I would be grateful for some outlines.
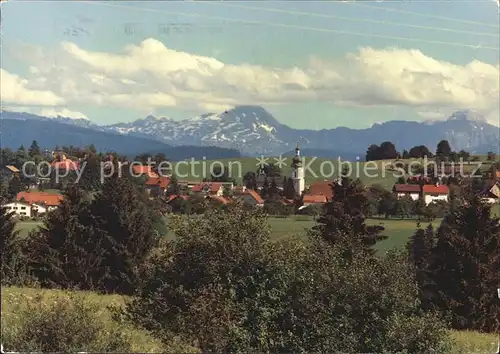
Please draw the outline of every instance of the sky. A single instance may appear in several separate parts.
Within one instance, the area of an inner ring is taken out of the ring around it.
[[[114,2],[32,1],[9,0],[2,3],[2,62],[0,83],[3,109],[50,116],[85,117],[98,124],[129,122],[151,115],[169,117],[176,120],[192,118],[204,113],[219,112],[238,105],[259,105],[269,111],[277,120],[294,128],[319,129],[340,127],[365,128],[380,122],[392,120],[443,120],[457,110],[471,109],[483,114],[490,123],[499,125],[500,72],[499,67],[499,9],[495,0],[411,1],[226,1]]]

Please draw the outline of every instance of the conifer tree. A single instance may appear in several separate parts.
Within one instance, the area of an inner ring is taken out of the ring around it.
[[[380,233],[385,229],[380,226],[368,226],[365,222],[365,216],[369,208],[369,203],[367,198],[364,193],[363,187],[359,180],[354,181],[347,177],[342,177],[340,183],[334,182],[332,188],[334,197],[325,204],[323,213],[318,220],[318,224],[315,229],[323,239],[332,244],[336,244],[342,240],[348,240],[351,244],[374,253],[371,247],[381,240],[388,238]]]
[[[464,194],[464,202],[449,212],[443,220],[437,232],[437,242],[431,253],[431,264],[429,274],[433,284],[433,294],[437,308],[447,313],[451,313],[451,321],[454,328],[492,332],[500,330],[500,324],[498,320],[499,306],[497,291],[499,287],[500,261],[500,218],[491,216],[491,205],[485,203],[469,189]]]
[[[28,151],[29,156],[33,158],[34,157],[39,156],[41,153],[40,148],[37,141],[35,140],[34,139]]]
[[[46,287],[76,288],[84,290],[92,290],[101,288],[98,270],[101,266],[104,251],[101,246],[99,237],[96,233],[95,222],[89,210],[90,203],[89,199],[78,185],[69,185],[64,192],[64,198],[58,208],[47,215],[43,226],[31,234],[24,245],[26,255],[32,272],[39,280],[42,285]]]
[[[429,271],[432,250],[435,244],[435,233],[432,224],[429,224],[425,230],[420,227],[420,222],[416,225],[418,227],[415,233],[408,242],[407,247],[409,259],[415,272],[415,276],[420,292],[420,296],[422,307],[428,310],[431,302],[429,290],[430,282],[428,273]]]
[[[151,249],[156,245],[156,235],[152,226],[156,215],[148,206],[145,195],[141,194],[128,178],[121,178],[116,174],[106,180],[91,207],[92,213],[97,222],[99,236],[107,252],[102,264],[102,277],[105,282],[106,291],[131,294],[138,281],[138,271],[150,253]]]
[[[177,176],[174,174],[172,174],[167,188],[166,193],[167,196],[176,195],[180,194],[181,190],[180,189],[180,185],[179,185]]]
[[[2,283],[13,275],[14,270],[14,262],[18,259],[19,253],[19,246],[17,241],[18,233],[15,229],[15,224],[14,213],[9,211],[3,204],[5,199],[0,196],[0,245],[1,267],[1,271]]]
[[[24,189],[23,186],[21,179],[16,175],[14,175],[10,181],[9,181],[7,193],[8,197],[12,199],[16,197],[16,195]]]

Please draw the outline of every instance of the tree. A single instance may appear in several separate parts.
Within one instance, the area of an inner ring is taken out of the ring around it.
[[[33,158],[40,155],[41,153],[40,148],[36,140],[33,140],[33,141],[28,151],[29,156]]]
[[[269,191],[269,183],[267,177],[265,177],[264,182],[261,189],[260,194],[261,196],[264,200],[267,199]]]
[[[390,159],[394,159],[398,158],[398,153],[394,144],[388,141],[384,142],[380,145],[380,159],[386,160]]]
[[[490,161],[494,161],[496,158],[496,154],[490,151],[490,152],[487,153],[487,160]]]
[[[166,191],[166,195],[169,196],[174,195],[178,195],[181,193],[181,189],[179,184],[177,176],[174,174],[172,174]]]
[[[279,198],[279,191],[275,178],[272,178],[269,188],[267,192],[267,196],[265,197],[270,200]]]
[[[244,184],[248,190],[249,189],[256,190],[257,188],[256,173],[251,171],[244,174],[243,179]]]
[[[405,159],[411,158],[410,157],[409,152],[405,149],[404,149],[402,154],[402,158]]]
[[[29,268],[40,282],[42,286],[51,288],[58,287],[69,289],[76,288],[83,290],[95,290],[102,289],[99,271],[105,251],[102,247],[100,238],[96,233],[96,226],[93,217],[90,213],[90,201],[81,188],[76,185],[71,185],[65,191],[63,200],[56,210],[49,213],[42,226],[34,232],[30,236],[23,245]]]
[[[365,159],[367,161],[371,161],[380,160],[380,147],[377,145],[373,144],[368,147],[368,148]]]
[[[360,247],[365,250],[374,251],[370,248],[381,240],[388,237],[380,235],[384,228],[379,226],[368,226],[365,222],[365,216],[369,209],[369,203],[362,185],[358,180],[354,181],[347,177],[343,177],[340,183],[333,183],[332,187],[334,198],[326,203],[323,214],[318,218],[318,224],[314,229],[317,234],[323,239],[331,244],[335,244],[344,237],[348,237],[354,247]]]
[[[229,176],[229,168],[224,166],[222,167],[218,166],[214,166],[211,172],[211,181],[214,182],[233,182],[234,184],[234,180]]]
[[[440,160],[444,160],[446,161],[450,155],[452,151],[449,142],[446,140],[442,140],[438,143],[436,151],[436,157],[440,159]]]
[[[415,278],[419,287],[421,306],[426,310],[431,309],[431,303],[432,299],[429,294],[429,289],[430,283],[429,274],[431,255],[432,250],[435,245],[435,233],[432,224],[429,224],[427,228],[425,229],[420,228],[420,223],[418,223],[416,231],[407,244],[407,248],[410,262],[415,272]]]
[[[354,253],[351,263],[342,258],[343,249],[318,238],[304,242],[298,239],[275,241],[270,240],[270,230],[262,211],[246,211],[237,203],[225,212],[218,210],[210,211],[202,218],[173,217],[170,224],[177,237],[165,245],[161,252],[154,256],[136,297],[129,299],[122,314],[136,325],[153,333],[166,344],[174,337],[188,343],[197,342],[201,352],[263,352],[267,353],[308,352],[368,352],[387,353],[408,351],[412,353],[429,352],[446,353],[446,329],[434,316],[421,314],[417,300],[418,292],[408,265],[402,255],[390,254],[385,257],[367,257],[362,253]]]
[[[499,286],[498,277],[500,270],[500,256],[498,252],[500,248],[500,218],[491,216],[491,205],[484,202],[470,190],[465,190],[463,197],[463,203],[447,213],[437,231],[437,242],[431,253],[429,275],[433,285],[432,291],[433,303],[437,309],[447,313],[451,313],[451,322],[454,328],[492,332],[497,332],[500,328],[498,320],[499,307],[498,296],[496,290]]]
[[[157,236],[152,227],[157,211],[149,208],[144,194],[140,194],[132,182],[126,178],[121,178],[116,174],[106,180],[101,190],[91,206],[92,215],[96,219],[99,237],[102,243],[102,247],[107,251],[106,257],[101,261],[100,275],[106,291],[127,294],[131,294],[139,281],[139,271],[152,249],[157,243]]]
[[[16,221],[14,217],[16,214],[8,210],[3,204],[6,200],[0,196],[0,245],[1,267],[1,272],[2,286],[15,276],[16,268],[16,261],[19,260],[20,251],[18,240],[18,231],[15,230]]]
[[[283,194],[286,199],[290,199],[292,200],[296,198],[296,194],[293,180],[294,179],[285,177],[284,180],[284,185],[283,183],[284,189]]]
[[[82,169],[81,176],[79,182],[83,189],[87,191],[96,191],[100,189],[102,184],[101,181],[101,160],[98,155],[92,154],[88,154],[86,158],[82,162]]]
[[[428,157],[432,157],[432,155],[428,148],[424,145],[419,145],[411,148],[409,152],[409,157],[412,158],[423,158],[427,156]]]
[[[15,198],[18,193],[24,190],[24,187],[21,180],[16,174],[9,182],[8,189],[7,193],[10,199],[11,199]]]

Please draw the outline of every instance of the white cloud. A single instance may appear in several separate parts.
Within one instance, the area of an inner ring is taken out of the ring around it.
[[[30,65],[29,78],[25,81],[14,76],[10,85],[18,88],[16,96],[10,93],[10,100],[22,102],[35,101],[47,105],[58,105],[65,100],[69,108],[73,105],[102,105],[151,111],[164,107],[173,107],[204,112],[222,109],[239,104],[285,104],[291,102],[321,101],[343,106],[414,106],[417,112],[450,111],[465,109],[474,109],[488,116],[492,121],[498,116],[500,75],[499,66],[476,61],[461,66],[429,57],[417,50],[363,48],[338,60],[329,60],[313,58],[306,67],[275,68],[244,64],[235,65],[224,63],[216,59],[173,50],[156,40],[148,39],[139,44],[127,46],[120,54],[87,51],[73,43],[63,42],[59,52],[29,49],[37,55],[21,55]],[[54,62],[57,57],[57,65],[46,65]],[[44,96],[29,92],[43,92]]]
[[[37,105],[45,105],[49,106],[56,105],[64,104],[64,99],[50,90],[41,90],[30,87],[31,82],[16,75],[8,72],[4,69],[0,69],[0,95],[3,103],[8,104]]]
[[[32,114],[46,117],[51,118],[55,118],[59,116],[74,119],[89,119],[86,115],[80,112],[74,111],[69,110],[65,108],[51,107],[44,107],[22,106],[10,106],[8,105],[4,107],[5,110],[15,112],[24,112]]]

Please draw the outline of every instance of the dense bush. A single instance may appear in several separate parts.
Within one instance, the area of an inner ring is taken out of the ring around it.
[[[119,324],[111,325],[103,320],[98,314],[102,309],[81,297],[68,293],[61,296],[54,297],[48,301],[40,295],[33,297],[12,295],[4,301],[10,302],[11,312],[6,314],[2,305],[2,335],[1,339],[5,350],[9,351],[36,352],[123,352],[130,352],[132,348],[131,339]]]
[[[178,238],[166,246],[161,254],[154,258],[144,276],[145,282],[134,299],[127,304],[124,316],[140,327],[150,331],[167,343],[175,336],[206,351],[213,352],[388,352],[445,352],[449,349],[444,327],[433,315],[422,315],[419,310],[418,291],[406,261],[402,255],[392,254],[381,260],[362,253],[347,260],[342,257],[346,240],[339,239],[335,246],[316,237],[305,243],[298,240],[289,240],[284,243],[271,243],[265,217],[258,211],[245,211],[236,204],[228,212],[210,211],[202,218],[193,219],[178,217],[170,221]]]

